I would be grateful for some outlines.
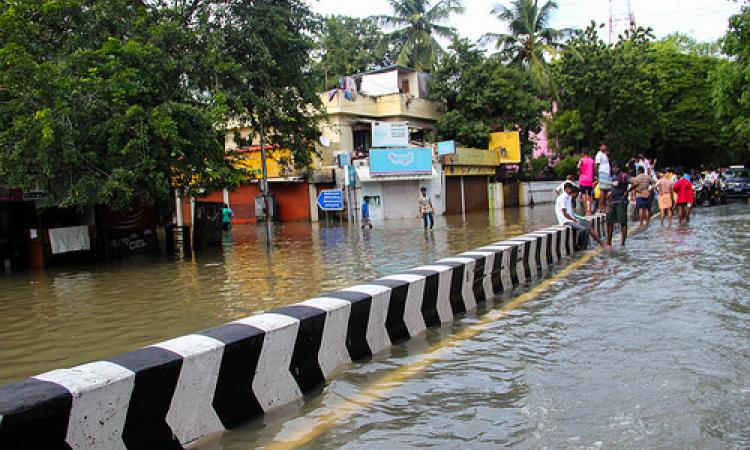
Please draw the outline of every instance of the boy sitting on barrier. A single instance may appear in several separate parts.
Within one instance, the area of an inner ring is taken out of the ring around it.
[[[604,248],[608,247],[600,238],[598,234],[588,223],[585,218],[575,213],[572,206],[574,199],[578,196],[579,190],[576,186],[571,183],[564,184],[564,190],[558,197],[555,204],[555,211],[560,225],[569,225],[578,232],[578,237],[576,245],[576,251],[587,249],[589,245],[590,236],[593,236],[597,243]]]

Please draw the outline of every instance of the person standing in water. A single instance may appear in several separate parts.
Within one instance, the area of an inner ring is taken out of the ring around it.
[[[418,204],[419,212],[423,220],[424,228],[426,231],[428,228],[428,222],[429,224],[429,229],[432,229],[434,225],[434,209],[430,198],[425,187],[420,188],[420,193],[418,197]]]
[[[669,178],[667,173],[662,172],[659,179],[656,184],[656,189],[658,193],[658,206],[660,211],[661,225],[663,228],[664,224],[664,220],[665,216],[668,216],[668,224],[671,228],[673,215],[672,214],[672,209],[674,202],[673,195],[674,197],[673,184]]]
[[[234,214],[231,208],[224,202],[222,210],[222,229],[225,231],[230,231],[232,226],[232,222],[231,221]]]
[[[372,224],[370,219],[369,208],[369,197],[364,195],[361,210],[362,222],[361,220],[362,225],[361,228],[364,229],[369,226],[370,229],[372,229]]]
[[[608,156],[609,151],[606,145],[602,144],[595,157],[595,161],[598,183],[599,188],[601,192],[600,207],[600,212],[605,212],[607,205],[608,195],[611,188],[612,178],[612,173]]]
[[[679,224],[685,223],[689,223],[690,215],[690,209],[694,200],[694,191],[687,172],[674,184],[673,189],[676,194],[676,200],[678,219]]]
[[[650,224],[651,216],[650,208],[651,204],[650,199],[652,187],[652,180],[650,176],[646,174],[646,168],[641,164],[637,169],[637,175],[633,182],[635,190],[636,209],[639,213],[640,225],[642,226]]]
[[[588,149],[584,149],[582,158],[580,159],[578,164],[579,176],[578,183],[582,202],[584,206],[585,215],[591,215],[592,211],[594,171],[595,162],[589,155]]]
[[[618,164],[612,164],[612,171],[611,191],[608,193],[608,197],[610,206],[607,215],[607,242],[611,247],[614,228],[614,224],[619,224],[621,233],[621,246],[625,246],[628,228],[628,195],[631,179],[626,173],[621,172]],[[604,190],[602,194],[604,198]]]

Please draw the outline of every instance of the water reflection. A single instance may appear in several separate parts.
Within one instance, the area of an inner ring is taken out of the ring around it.
[[[109,264],[66,267],[0,276],[0,379],[2,384],[55,368],[66,367],[112,356],[118,353],[241,318],[257,312],[304,300],[318,294],[391,274],[554,223],[551,205],[474,215],[437,217],[434,230],[424,232],[421,220],[388,221],[374,224],[372,231],[337,223],[296,223],[275,225],[272,252],[266,252],[264,227],[237,226],[223,236],[222,246],[196,254],[192,260],[175,260],[162,257],[137,257]]]

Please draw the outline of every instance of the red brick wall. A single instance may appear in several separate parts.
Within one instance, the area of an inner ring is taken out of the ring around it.
[[[278,220],[282,222],[310,221],[308,183],[273,183],[269,183],[270,192],[275,195],[278,212]],[[230,206],[234,213],[233,224],[256,223],[255,208],[255,197],[260,194],[258,183],[242,185],[229,193]],[[195,201],[223,202],[223,191],[217,191],[207,196],[198,198]],[[186,225],[190,225],[190,202],[186,198],[183,202],[183,213]]]

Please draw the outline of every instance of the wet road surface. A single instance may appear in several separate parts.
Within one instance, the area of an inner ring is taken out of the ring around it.
[[[510,303],[503,298],[490,311],[459,319],[451,326],[428,331],[425,337],[399,345],[367,362],[353,364],[319,394],[300,405],[294,405],[204,443],[202,449],[286,448],[292,439],[301,438],[302,448],[372,449],[429,447],[446,448],[724,448],[750,448],[750,305],[748,283],[750,276],[750,206],[737,204],[697,210],[690,226],[660,229],[658,223],[632,237],[625,249],[598,253],[566,276],[555,279],[537,293],[531,285],[533,298],[492,322],[481,332],[442,348],[431,361],[432,350]],[[328,421],[332,414],[339,414],[333,424]]]

